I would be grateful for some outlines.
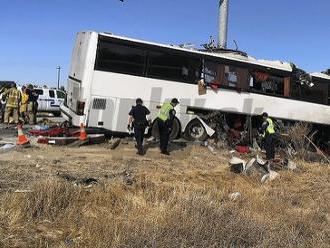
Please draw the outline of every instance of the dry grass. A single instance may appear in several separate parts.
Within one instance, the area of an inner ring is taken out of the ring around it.
[[[306,159],[310,153],[311,145],[310,147],[310,142],[306,139],[310,134],[312,129],[310,124],[301,122],[297,122],[296,124],[289,128],[288,133],[290,140],[290,141],[293,145],[293,146],[296,151],[296,157],[300,158],[301,159]]]
[[[330,173],[328,167],[298,162],[299,172],[282,172],[279,180],[263,185],[246,177],[230,173],[225,164],[195,162],[199,159],[193,156],[181,163],[163,160],[159,163],[145,162],[135,170],[135,178],[133,185],[126,185],[122,180],[109,180],[89,188],[78,186],[60,179],[49,177],[31,185],[31,193],[7,193],[1,196],[0,221],[0,247],[7,247],[330,247],[330,206]],[[241,193],[241,197],[234,201],[230,200],[228,195],[237,191]]]

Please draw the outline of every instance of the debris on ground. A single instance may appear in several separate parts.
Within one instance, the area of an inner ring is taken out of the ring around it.
[[[240,153],[249,153],[250,151],[249,147],[248,146],[244,146],[236,145],[235,148],[236,151]]]
[[[18,189],[13,192],[15,193],[30,193],[34,191],[30,190],[20,190]]]
[[[57,172],[57,176],[67,181],[75,183],[73,184],[76,185],[82,185],[87,186],[97,184],[99,183],[99,180],[91,177],[78,178],[74,176],[65,173],[63,174],[59,174],[61,173]]]
[[[261,183],[266,183],[270,181],[272,181],[278,177],[279,177],[279,173],[276,172],[272,170],[270,172],[264,175],[261,179]]]
[[[11,143],[6,143],[8,144],[5,144],[1,146],[0,147],[0,153],[9,152],[15,149],[16,147],[17,146]]]
[[[215,140],[209,139],[201,143],[201,146],[207,147],[209,151],[213,154],[214,154],[218,153],[216,151],[216,145],[214,141]]]
[[[244,172],[246,167],[246,163],[245,161],[241,159],[236,157],[232,157],[229,162],[230,166],[230,170],[235,173],[240,173]]]
[[[54,126],[52,127],[46,126],[49,128],[45,129],[33,129],[28,131],[29,134],[35,136],[43,136],[52,137],[69,136],[68,131],[64,128],[58,126]]]
[[[257,154],[256,158],[251,158],[247,164],[245,160],[237,157],[232,157],[229,162],[230,166],[230,171],[239,174],[239,173],[243,173],[248,176],[252,178],[254,178],[262,183],[268,182],[273,180],[279,176],[279,173],[273,170],[268,171],[268,163],[271,163],[263,161]],[[296,167],[294,163],[288,160],[284,161],[282,161],[282,165],[281,169],[290,167],[290,170],[294,170]],[[273,167],[273,163],[269,164]]]
[[[105,135],[103,134],[88,134],[86,140],[82,140],[77,137],[39,137],[36,143],[53,145],[60,146],[66,146],[77,147],[88,144],[99,144],[105,142]]]
[[[241,193],[239,192],[233,192],[235,193],[231,193],[229,196],[229,199],[233,201],[237,200],[240,196],[241,198]]]
[[[110,140],[109,141],[110,150],[111,148],[112,150],[119,146],[119,145],[121,141],[121,139],[119,138],[115,138]]]
[[[256,161],[255,157],[254,159],[253,157],[247,164],[245,168],[245,171],[247,171],[253,166]]]

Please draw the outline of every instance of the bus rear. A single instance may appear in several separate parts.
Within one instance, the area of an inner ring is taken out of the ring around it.
[[[70,121],[74,126],[78,126],[82,123],[86,124],[86,117],[89,101],[92,75],[93,75],[98,34],[94,32],[81,32],[77,34],[75,46],[73,51],[68,79],[67,84],[67,98],[65,102],[61,107],[62,116],[68,121]]]

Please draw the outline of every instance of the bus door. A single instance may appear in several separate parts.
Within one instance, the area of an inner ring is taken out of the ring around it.
[[[67,91],[68,93],[66,97],[67,97],[66,105],[73,111],[77,113],[78,112],[79,102],[81,102],[82,101],[81,96],[81,81],[71,77],[69,77],[68,80],[68,87]]]

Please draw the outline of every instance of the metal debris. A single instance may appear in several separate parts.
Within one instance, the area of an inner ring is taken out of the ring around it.
[[[245,161],[241,159],[236,157],[232,157],[229,162],[230,166],[230,171],[231,171],[235,173],[239,173],[244,172],[246,167],[246,163]]]
[[[119,138],[114,138],[116,139],[111,139],[109,142],[110,146],[110,150],[111,148],[112,150],[119,146],[119,145],[121,141],[121,139]]]
[[[272,170],[267,174],[265,175],[261,178],[261,183],[266,183],[270,181],[272,181],[278,177],[279,177],[279,173],[276,172]]]
[[[229,195],[229,199],[233,201],[237,200],[240,196],[241,198],[241,193],[239,192],[235,192],[230,194]]]

